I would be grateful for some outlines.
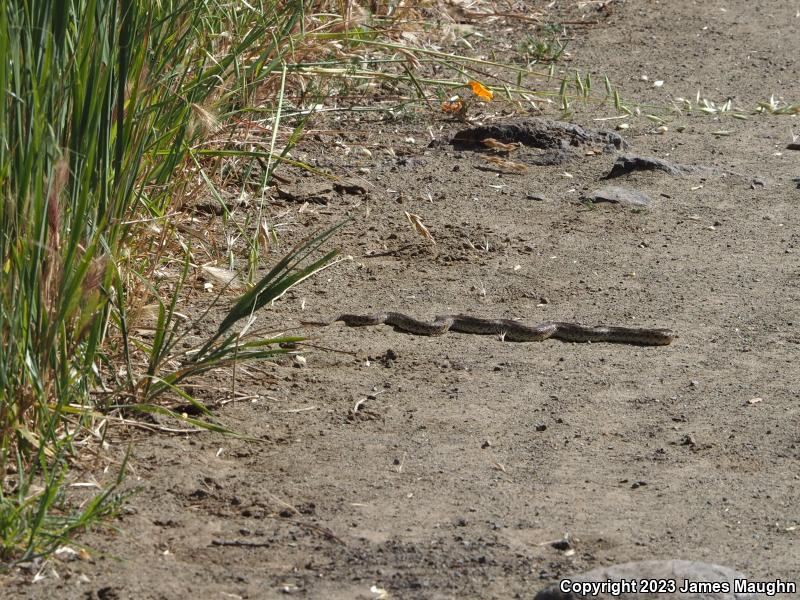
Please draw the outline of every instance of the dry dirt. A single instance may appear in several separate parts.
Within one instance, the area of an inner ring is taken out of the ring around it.
[[[358,180],[367,194],[334,193],[326,206],[280,202],[293,239],[349,216],[353,219],[333,242],[353,257],[301,285],[263,316],[291,328],[303,317],[394,308],[426,319],[448,311],[495,317],[670,328],[681,336],[670,346],[503,342],[491,336],[455,334],[425,339],[382,327],[312,329],[316,344],[343,352],[308,351],[305,369],[288,362],[241,369],[236,388],[251,400],[229,403],[215,411],[220,422],[265,441],[259,444],[210,434],[136,436],[128,485],[140,488],[116,523],[117,533],[91,532],[80,540],[95,549],[92,561],[54,562],[36,583],[21,569],[2,580],[5,598],[167,599],[180,598],[375,598],[374,585],[397,598],[528,598],[565,575],[602,565],[647,558],[686,558],[725,564],[758,579],[798,580],[800,560],[800,415],[798,408],[800,341],[800,201],[798,152],[786,149],[798,117],[761,115],[744,121],[703,116],[672,117],[667,134],[641,118],[625,134],[635,153],[738,172],[675,177],[659,172],[630,174],[611,183],[644,191],[654,200],[648,209],[579,202],[580,195],[605,185],[614,155],[580,156],[565,165],[531,167],[525,175],[487,171],[482,153],[429,142],[448,139],[464,125],[422,113],[393,120],[352,115],[327,124],[351,133],[311,136],[294,153],[320,167]],[[569,66],[590,70],[598,83],[606,73],[629,98],[662,104],[672,97],[702,95],[749,109],[772,94],[800,101],[797,1],[622,2],[592,27],[575,28]],[[519,21],[486,24],[493,45],[510,47],[525,34]],[[574,120],[588,127],[612,129],[618,121],[593,121],[610,113],[578,108]],[[420,214],[437,243],[429,244],[411,229],[403,211]],[[230,380],[209,378],[200,396],[209,402]],[[571,553],[550,545],[569,534]],[[529,162],[534,151],[525,149],[514,160]]]

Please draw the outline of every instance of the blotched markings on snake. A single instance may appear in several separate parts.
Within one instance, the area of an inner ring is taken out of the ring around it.
[[[343,313],[328,319],[313,321],[304,321],[303,325],[327,326],[339,321],[351,327],[368,326],[386,324],[411,334],[427,336],[441,335],[449,331],[483,335],[497,335],[506,341],[523,342],[540,342],[551,338],[567,342],[600,342],[652,346],[669,345],[677,336],[672,330],[657,328],[636,328],[605,326],[584,326],[576,323],[556,322],[546,322],[531,326],[508,319],[490,319],[461,314],[437,316],[432,322],[422,321],[398,312],[379,312],[369,315],[360,315]]]

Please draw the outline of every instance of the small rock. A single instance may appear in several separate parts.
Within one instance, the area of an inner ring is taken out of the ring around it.
[[[550,544],[554,549],[562,551],[566,551],[571,548],[571,544],[568,538],[563,539],[555,541]]]
[[[651,203],[651,199],[645,194],[639,191],[615,186],[611,186],[589,193],[582,198],[596,203],[605,202],[640,207],[647,206]]]
[[[538,432],[542,432],[546,430],[547,429],[547,425],[543,423],[540,422],[535,425],[535,430]]]

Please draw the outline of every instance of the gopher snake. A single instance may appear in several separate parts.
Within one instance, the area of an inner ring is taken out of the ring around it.
[[[676,336],[670,329],[633,328],[600,326],[592,327],[572,323],[556,322],[546,322],[531,327],[508,319],[485,319],[462,314],[437,316],[431,323],[418,320],[399,312],[379,312],[371,315],[340,314],[327,320],[311,321],[303,321],[303,325],[327,326],[339,320],[352,327],[386,324],[412,334],[430,336],[443,334],[449,331],[487,335],[493,334],[503,336],[504,340],[518,342],[537,342],[552,338],[567,342],[606,342],[639,345],[669,345]]]

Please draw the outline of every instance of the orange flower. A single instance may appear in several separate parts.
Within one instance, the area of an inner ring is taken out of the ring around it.
[[[493,92],[488,89],[480,83],[474,80],[467,81],[473,93],[481,99],[487,102],[491,101],[493,97]]]

